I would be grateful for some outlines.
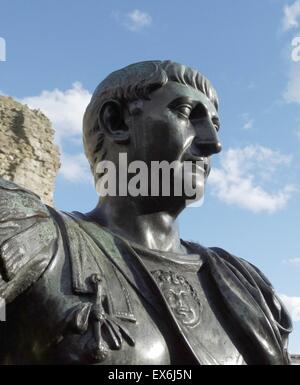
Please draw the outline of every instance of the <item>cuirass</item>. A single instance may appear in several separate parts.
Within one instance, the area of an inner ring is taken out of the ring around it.
[[[178,325],[172,326],[168,312],[160,303],[158,291],[147,294],[150,304],[145,295],[148,289],[142,286],[145,281],[138,270],[132,273],[135,281],[139,286],[140,294],[109,260],[104,268],[104,259],[101,265],[91,263],[89,258],[85,258],[81,273],[77,271],[77,278],[79,282],[74,291],[74,265],[72,277],[72,259],[64,246],[63,238],[60,236],[58,251],[41,278],[26,292],[18,298],[8,310],[5,326],[5,353],[2,358],[2,362],[24,364],[30,363],[51,364],[135,364],[143,365],[152,364],[158,365],[171,364],[194,364],[199,363],[192,352],[193,346],[189,347],[184,339],[183,327],[189,332],[195,343],[203,341],[203,350],[200,355],[204,363],[244,363],[242,357],[217,319],[204,294],[196,287],[197,295],[193,292],[193,296],[198,300],[202,314],[198,316],[196,305],[187,310],[183,303],[168,310],[178,316]],[[151,254],[149,269],[153,271],[155,276],[163,277],[178,267],[169,260],[159,260],[157,264],[158,253]],[[179,288],[186,295],[187,283],[182,281],[182,285],[171,286],[165,291],[167,300],[172,305],[169,295]],[[182,277],[175,272],[176,279]],[[98,286],[96,277],[100,278]],[[159,265],[160,270],[154,268]],[[195,312],[188,315],[188,311]]]
[[[29,363],[40,364],[132,364],[170,364],[170,354],[163,334],[152,318],[151,313],[130,286],[126,287],[126,294],[134,311],[134,319],[118,319],[115,329],[121,324],[127,332],[118,331],[113,337],[105,327],[101,332],[103,339],[109,348],[107,356],[103,359],[96,350],[96,342],[95,330],[97,323],[92,314],[92,308],[96,301],[95,294],[74,294],[71,283],[70,266],[63,252],[60,252],[51,263],[41,279],[30,290],[15,301],[12,308],[8,310],[6,323],[1,326],[6,326],[6,353],[3,359],[3,363],[10,363],[25,364]],[[119,340],[119,346],[115,344],[113,338]]]
[[[76,213],[63,213],[42,204],[34,194],[0,178],[0,215],[1,219],[0,244],[0,295],[6,302],[6,322],[0,322],[0,364],[220,364],[289,364],[288,336],[292,329],[291,319],[267,278],[254,265],[219,248],[206,248],[192,242],[182,242],[183,255],[147,249],[113,233],[84,214]]]

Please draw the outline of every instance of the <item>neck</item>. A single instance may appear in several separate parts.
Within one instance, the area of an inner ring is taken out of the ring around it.
[[[113,232],[127,239],[147,248],[164,251],[180,252],[184,252],[184,248],[181,244],[176,220],[178,215],[181,210],[176,211],[172,210],[161,210],[154,205],[156,204],[145,205],[145,202],[139,203],[136,198],[133,200],[127,197],[105,197],[100,200],[96,208],[91,212],[86,214],[98,223],[106,227]]]

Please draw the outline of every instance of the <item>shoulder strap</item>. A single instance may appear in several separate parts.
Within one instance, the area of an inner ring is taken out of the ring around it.
[[[38,279],[46,269],[54,254],[57,248],[57,229],[47,207],[43,204],[38,196],[28,190],[24,189],[14,183],[0,179],[0,297],[4,298],[7,303],[11,302]]]

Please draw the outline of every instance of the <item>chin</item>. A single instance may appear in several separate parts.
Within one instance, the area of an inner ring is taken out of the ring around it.
[[[203,197],[206,179],[203,173],[196,173],[192,173],[186,174],[183,181],[183,193],[186,198],[190,199],[194,199],[198,200],[202,198]]]
[[[185,206],[189,206],[198,207],[202,206],[204,198],[205,188],[205,184],[201,182],[198,182],[193,190],[193,194],[186,194],[185,197]]]

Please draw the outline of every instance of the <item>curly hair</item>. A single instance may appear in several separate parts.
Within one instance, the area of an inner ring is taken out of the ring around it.
[[[168,81],[172,81],[195,88],[206,95],[218,110],[218,98],[215,90],[207,79],[199,72],[187,66],[171,61],[145,61],[129,65],[112,73],[98,85],[85,112],[83,120],[83,141],[85,153],[89,162],[93,175],[95,171],[95,165],[100,161],[105,159],[106,154],[106,150],[103,145],[105,137],[102,127],[99,127],[98,118],[99,111],[104,103],[110,99],[115,99],[123,103],[127,103],[142,99],[149,100],[151,92],[167,84]]]

